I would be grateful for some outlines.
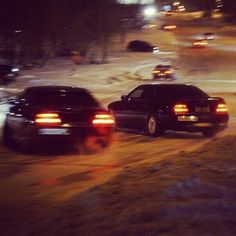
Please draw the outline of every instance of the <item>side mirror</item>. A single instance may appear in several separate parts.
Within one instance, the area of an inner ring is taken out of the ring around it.
[[[122,101],[127,101],[128,99],[127,95],[122,95],[121,98]]]

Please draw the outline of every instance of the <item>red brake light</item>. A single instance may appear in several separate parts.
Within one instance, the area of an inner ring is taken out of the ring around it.
[[[171,74],[174,73],[170,70],[168,70],[163,73],[167,74]]]
[[[153,70],[153,73],[160,73],[160,70]]]
[[[174,105],[174,112],[177,114],[185,114],[189,112],[188,108],[186,104],[178,104]]]
[[[222,103],[221,103],[217,105],[216,112],[219,113],[227,113],[228,111],[226,104]]]
[[[95,125],[111,125],[115,124],[115,122],[114,117],[110,114],[105,113],[103,114],[96,114],[92,121],[92,124]]]
[[[40,124],[56,124],[61,123],[61,120],[58,114],[56,113],[38,113],[40,114],[36,114],[35,119],[35,123]]]

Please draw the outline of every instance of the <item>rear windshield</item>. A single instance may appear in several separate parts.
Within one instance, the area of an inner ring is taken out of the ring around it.
[[[198,88],[193,86],[168,86],[164,87],[157,87],[156,94],[157,94],[157,98],[174,99],[191,99],[208,98],[209,96],[204,92]]]
[[[57,106],[71,106],[75,107],[79,106],[83,106],[98,107],[99,105],[95,98],[93,96],[86,92],[76,91],[67,91],[62,90],[58,91],[35,91],[30,93],[30,92],[26,95],[26,99],[31,103],[35,105],[42,106],[46,105]]]

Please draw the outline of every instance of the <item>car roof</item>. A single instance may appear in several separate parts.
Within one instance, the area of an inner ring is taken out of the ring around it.
[[[164,65],[160,64],[155,67],[161,67],[168,68],[172,66],[170,65]]]
[[[33,87],[29,87],[24,90],[27,91],[37,92],[42,91],[55,91],[59,90],[68,91],[75,91],[88,92],[88,90],[84,88],[77,87],[71,86],[31,86]]]
[[[155,83],[151,84],[143,84],[137,87],[147,86],[154,87],[170,87],[168,88],[174,87],[172,88],[177,87],[184,87],[182,88],[187,87],[196,87],[193,85],[189,84],[177,83],[173,84],[161,83],[162,84],[158,83]]]

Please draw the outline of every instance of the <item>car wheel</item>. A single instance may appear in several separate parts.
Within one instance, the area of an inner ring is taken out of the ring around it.
[[[5,146],[10,147],[13,145],[14,141],[12,136],[12,132],[10,128],[5,124],[3,128],[3,142]]]
[[[150,136],[155,137],[160,136],[163,132],[164,131],[160,124],[160,123],[157,118],[156,116],[152,115],[150,115],[147,121],[146,127],[147,131],[147,134]]]
[[[212,137],[216,135],[217,131],[217,129],[211,129],[213,128],[209,129],[211,128],[204,130],[203,129],[202,133],[204,137]]]

